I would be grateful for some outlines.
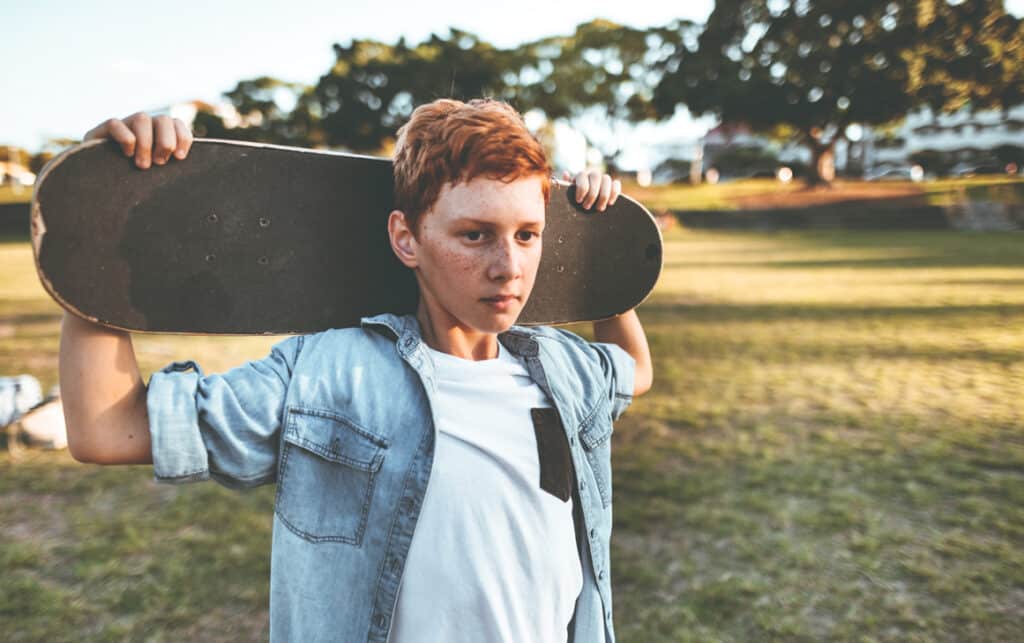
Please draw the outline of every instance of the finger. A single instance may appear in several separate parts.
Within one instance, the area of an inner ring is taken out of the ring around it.
[[[120,145],[123,153],[130,158],[134,153],[136,145],[136,137],[126,124],[118,119],[110,119],[108,126],[108,136]]]
[[[611,196],[612,182],[610,175],[604,174],[601,179],[599,194],[596,201],[598,211],[604,211],[606,208]]]
[[[111,118],[106,121],[89,132],[84,140],[108,138],[118,144],[121,148],[123,153],[130,158],[133,155],[136,142],[136,137],[124,122],[118,119]]]
[[[586,172],[580,172],[575,179],[575,199],[577,203],[581,203],[584,197],[587,193],[590,187],[588,178]]]
[[[610,198],[609,205],[613,205],[621,193],[622,189],[621,182],[618,178],[612,181],[612,193]]]
[[[589,180],[589,189],[587,197],[583,204],[586,209],[591,209],[599,196],[602,180],[601,175],[602,174],[595,170],[590,173]]]
[[[174,119],[174,124],[177,135],[177,148],[174,155],[180,160],[186,158],[193,142],[193,134],[185,123],[179,119]]]
[[[154,143],[152,157],[154,162],[158,165],[163,165],[166,163],[177,146],[175,126],[172,119],[164,114],[153,118]]]
[[[135,159],[137,167],[144,169],[149,167],[151,158],[153,133],[152,128],[152,122],[149,116],[145,113],[139,112],[125,119],[135,134],[136,140]]]
[[[82,142],[95,139],[102,139],[107,137],[109,132],[109,125],[114,119],[109,119],[89,130],[83,137]]]

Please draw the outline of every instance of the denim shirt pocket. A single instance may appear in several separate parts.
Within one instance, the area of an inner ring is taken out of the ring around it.
[[[612,487],[611,474],[611,448],[610,439],[613,429],[610,413],[607,403],[601,403],[581,425],[578,434],[580,441],[584,448],[585,455],[596,480],[603,508],[607,508],[611,502]]]
[[[340,542],[357,546],[361,544],[373,495],[375,476],[382,466],[389,441],[330,411],[290,407],[283,435],[275,510],[282,523],[297,535],[311,542]]]

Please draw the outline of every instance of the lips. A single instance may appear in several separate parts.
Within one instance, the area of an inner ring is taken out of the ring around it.
[[[500,302],[511,301],[519,298],[514,295],[498,295],[496,296],[483,298],[483,301]]]

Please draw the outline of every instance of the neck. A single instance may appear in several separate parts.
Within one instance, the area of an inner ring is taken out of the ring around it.
[[[497,334],[483,332],[466,327],[445,311],[430,302],[421,294],[416,316],[424,342],[432,349],[465,359],[476,360],[495,359],[498,354]]]

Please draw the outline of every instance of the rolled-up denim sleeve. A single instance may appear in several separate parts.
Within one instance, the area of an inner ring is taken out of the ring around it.
[[[204,375],[200,365],[191,360],[175,362],[152,374],[148,385],[147,404],[155,480],[163,482],[183,482],[211,479],[231,488],[245,488],[271,482],[276,478],[278,443],[285,401],[292,371],[303,343],[303,335],[285,338],[273,346],[269,355],[263,359],[250,361],[221,374]]]
[[[613,420],[617,420],[631,403],[633,398],[635,375],[635,359],[617,344],[595,342],[590,344],[593,349],[597,351],[607,387],[607,394],[611,402]]]

